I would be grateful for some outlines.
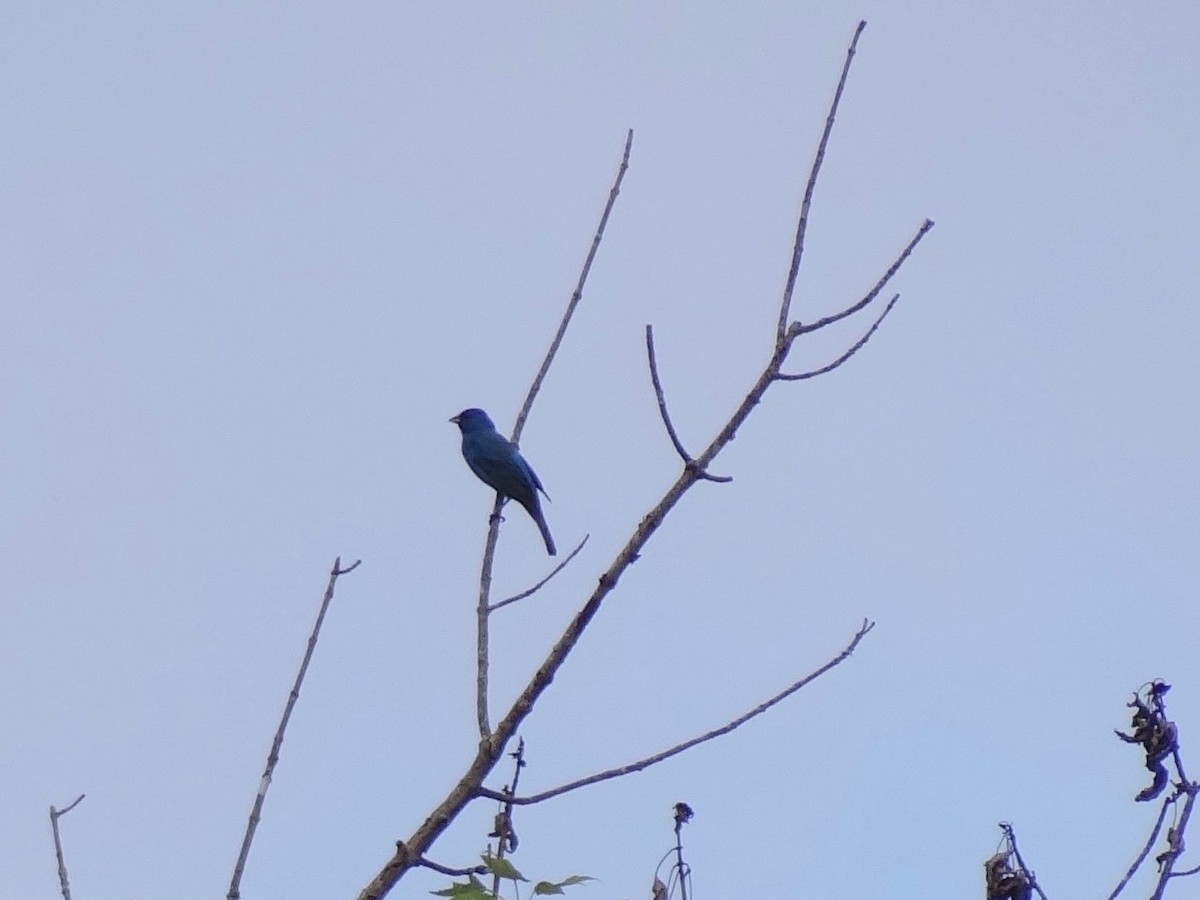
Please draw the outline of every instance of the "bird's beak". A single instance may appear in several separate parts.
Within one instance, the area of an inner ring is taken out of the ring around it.
[[[460,420],[460,415],[453,416],[448,421],[455,424],[459,424]]]

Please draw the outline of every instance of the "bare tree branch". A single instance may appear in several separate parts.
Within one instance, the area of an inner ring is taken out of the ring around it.
[[[827,365],[817,369],[797,374],[789,374],[781,373],[777,376],[780,381],[795,381],[809,379],[829,372],[841,366],[860,350],[870,339],[899,300],[900,295],[896,294],[890,300],[883,311],[861,338],[839,357]]]
[[[672,510],[728,444],[777,378],[795,339],[803,332],[801,323],[791,323],[779,333],[772,353],[753,385],[705,450],[696,458],[694,466],[687,466],[636,526],[626,543],[617,553],[591,593],[493,730],[487,729],[486,698],[487,647],[486,643],[487,589],[490,585],[490,570],[485,569],[477,615],[480,626],[477,687],[477,701],[481,738],[473,759],[454,786],[406,841],[396,841],[396,850],[359,895],[359,900],[378,900],[389,892],[474,798],[479,797],[483,781],[499,761],[508,742],[533,709],[609,595]],[[485,567],[490,564],[495,528],[493,523],[485,556]],[[784,300],[784,322],[790,294]]]
[[[487,868],[483,864],[467,868],[454,868],[442,865],[423,858],[422,858],[415,863],[421,867],[427,868],[445,875],[452,877],[460,877],[470,875],[479,875],[486,874]]]
[[[1141,851],[1130,866],[1125,875],[1110,894],[1106,900],[1114,900],[1127,885],[1150,852],[1157,838],[1169,807],[1177,801],[1178,797],[1176,792],[1164,799],[1155,823],[1147,840]]]
[[[678,454],[686,466],[696,466],[695,461],[683,446],[673,425],[667,409],[664,392],[658,372],[653,337],[653,326],[647,323],[645,333],[648,360],[653,389],[655,393],[661,417],[668,434]],[[732,482],[732,476],[717,476],[701,471],[699,476],[705,480],[723,483]]]
[[[803,196],[790,266],[782,299],[776,333],[777,348],[783,344],[787,330],[792,298],[802,258],[813,194],[828,142],[859,38],[867,24],[864,19],[858,23],[847,51],[845,60],[827,116],[825,124],[810,171]]]
[[[574,291],[567,305],[554,337],[518,414],[511,437],[513,443],[518,443],[533,402],[561,344],[574,313],[582,297],[585,284],[629,165],[633,134],[632,128],[627,133],[620,165]],[[479,592],[476,613],[477,635],[476,704],[477,725],[481,740],[487,741],[491,734],[488,700],[489,621],[491,585],[495,551],[499,533],[500,514],[505,500],[498,494],[490,518],[481,568]]]
[[[1168,849],[1157,857],[1161,865],[1159,878],[1154,892],[1151,896],[1151,900],[1161,900],[1165,893],[1169,880],[1177,874],[1173,870],[1176,862],[1184,850],[1184,838],[1200,785],[1184,780],[1179,785],[1179,790],[1186,798],[1178,823],[1173,827],[1168,829]]]
[[[255,832],[261,816],[261,811],[279,758],[284,735],[314,651],[325,616],[333,597],[337,579],[342,575],[350,573],[360,565],[361,560],[356,561],[345,569],[341,568],[341,560],[338,556],[334,562],[317,617],[307,643],[307,647],[295,679],[274,737],[265,768],[252,808],[227,895],[227,900],[238,900],[240,896],[240,883]]]
[[[925,235],[931,230],[935,223],[926,218],[913,237],[873,287],[857,302],[837,313],[825,317],[807,325],[798,322],[791,325],[789,331],[795,330],[796,336],[816,331],[852,315],[870,304],[898,271]]]
[[[575,310],[581,300],[584,287],[620,190],[623,179],[628,169],[634,131],[629,128],[618,171],[577,283],[556,333],[517,417],[511,440],[518,442],[534,400],[560,346]]]
[[[647,768],[681,753],[697,745],[727,734],[761,714],[813,681],[848,658],[863,638],[875,626],[874,622],[865,620],[846,647],[828,662],[742,715],[717,728],[652,755],[622,766],[606,770],[532,795],[511,798],[511,802],[516,805],[534,804],[586,786],[641,771]],[[508,799],[504,793],[484,788],[479,791],[480,796],[498,800]]]
[[[58,819],[72,810],[85,798],[85,794],[80,794],[75,801],[62,810],[57,810],[52,804],[49,810],[49,815],[52,826],[60,888],[64,900],[71,900],[68,877],[58,824]]]
[[[493,612],[508,605],[529,597],[541,588],[566,567],[583,548],[591,535],[585,535],[580,544],[547,575],[527,590],[490,605],[488,611]]]

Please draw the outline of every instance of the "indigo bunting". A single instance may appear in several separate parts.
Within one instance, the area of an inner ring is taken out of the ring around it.
[[[514,499],[525,508],[541,532],[548,554],[552,556],[556,555],[556,548],[541,508],[538,492],[546,493],[536,473],[520,454],[516,445],[497,432],[492,421],[482,409],[469,408],[448,420],[458,425],[462,435],[462,454],[469,467],[477,477],[504,497]]]

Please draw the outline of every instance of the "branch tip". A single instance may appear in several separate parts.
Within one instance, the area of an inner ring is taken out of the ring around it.
[[[579,553],[590,538],[590,533],[581,540],[574,550],[542,579],[527,590],[501,601],[492,604],[487,607],[487,612],[490,613],[530,596],[541,588],[568,565]]]
[[[732,482],[732,476],[719,476],[708,473],[684,448],[668,412],[664,392],[658,370],[653,335],[653,326],[647,323],[645,330],[645,337],[650,374],[661,418],[671,441],[677,453],[683,461],[685,469],[696,479],[722,483]]]
[[[859,643],[876,626],[872,620],[864,619],[855,634],[842,650],[823,665],[742,715],[717,728],[652,755],[620,767],[607,770],[531,795],[517,797],[480,786],[476,788],[475,795],[518,805],[535,804],[586,786],[637,772],[677,755],[697,745],[727,734],[771,708],[849,658]]]
[[[780,308],[776,332],[776,347],[782,346],[787,332],[790,308],[803,253],[813,195],[831,133],[860,35],[866,26],[865,20],[860,20],[851,40],[827,115],[825,123],[804,190],[791,259]]]

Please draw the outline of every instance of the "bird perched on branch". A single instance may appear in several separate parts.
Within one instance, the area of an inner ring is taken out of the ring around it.
[[[469,408],[448,420],[458,425],[462,435],[462,454],[468,465],[477,477],[500,494],[503,498],[515,500],[524,507],[539,528],[549,555],[556,556],[556,548],[543,514],[538,493],[547,494],[533,469],[521,455],[516,445],[500,434],[487,414],[481,409]]]

